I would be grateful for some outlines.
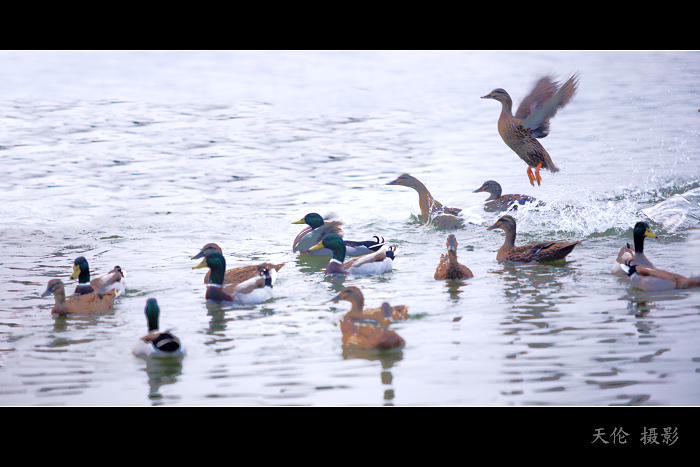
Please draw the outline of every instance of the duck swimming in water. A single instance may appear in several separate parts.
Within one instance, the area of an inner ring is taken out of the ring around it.
[[[621,248],[611,270],[612,274],[622,277],[628,276],[627,269],[622,267],[632,259],[636,265],[652,268],[654,267],[652,263],[646,256],[644,252],[644,243],[645,237],[653,238],[657,237],[646,222],[640,221],[635,224],[633,231],[634,250],[630,247],[629,243]]]
[[[248,265],[226,270],[224,274],[223,284],[227,285],[232,284],[236,285],[249,279],[258,277],[261,268],[273,269],[279,271],[283,267],[285,263],[276,264],[266,262],[255,265]],[[221,248],[215,243],[210,243],[206,245],[194,256],[191,259],[203,258],[209,253],[217,252],[223,256]],[[208,284],[210,282],[211,270],[206,273],[203,281]]]
[[[457,241],[455,235],[451,234],[447,238],[446,244],[447,248],[447,253],[441,255],[439,264],[435,272],[434,277],[436,280],[457,279],[465,279],[473,277],[473,274],[468,267],[459,263],[457,259]]]
[[[146,301],[145,314],[147,318],[148,330],[148,334],[138,340],[132,351],[135,355],[145,357],[180,357],[186,354],[185,348],[180,341],[172,332],[166,331],[159,331],[159,320],[160,310],[156,298],[151,298]]]
[[[686,289],[700,287],[700,278],[691,277],[687,278],[681,275],[663,270],[634,264],[634,260],[627,262],[623,267],[627,274],[632,285],[644,291],[660,291],[678,289]]]
[[[515,247],[516,229],[516,224],[515,220],[512,216],[506,215],[498,219],[496,223],[486,229],[488,230],[501,229],[505,231],[506,235],[504,243],[498,251],[496,259],[500,261],[523,262],[542,262],[553,261],[565,258],[581,241],[571,242],[546,242]]]
[[[498,131],[503,140],[527,165],[527,174],[530,182],[533,187],[536,180],[539,186],[542,180],[539,171],[543,168],[555,173],[559,170],[554,164],[550,156],[537,139],[546,137],[549,132],[549,121],[559,109],[568,103],[576,91],[578,84],[578,75],[574,74],[560,87],[558,83],[553,81],[548,77],[541,78],[531,92],[523,101],[513,116],[512,111],[513,100],[503,88],[498,88],[481,98],[498,100],[502,105],[502,109],[498,122]],[[533,175],[532,168],[536,169]]]
[[[457,217],[462,210],[459,208],[454,208],[443,206],[439,201],[435,200],[424,184],[414,177],[408,174],[402,174],[396,179],[386,184],[389,185],[399,185],[412,188],[417,191],[419,198],[419,205],[421,212],[421,220],[425,223],[431,223],[440,228],[455,228],[459,226],[459,221]]]
[[[326,275],[368,274],[381,273],[389,271],[393,268],[393,261],[395,258],[396,247],[384,245],[379,251],[345,261],[346,249],[343,239],[336,234],[331,234],[326,236],[316,245],[310,248],[311,251],[322,248],[326,248],[332,251],[332,257],[325,271]]]
[[[487,192],[491,195],[485,200],[484,209],[487,211],[504,211],[512,208],[516,210],[518,206],[535,203],[539,206],[546,205],[542,201],[538,201],[531,196],[518,194],[502,194],[502,189],[500,184],[493,180],[489,180],[483,183],[481,187],[473,191],[472,193]]]
[[[347,301],[351,303],[351,316],[355,319],[370,319],[380,321],[384,316],[384,311],[381,307],[377,308],[364,308],[364,297],[360,289],[354,286],[349,286],[344,289],[335,297],[330,300],[336,302],[343,300]],[[403,305],[390,306],[390,318],[392,321],[405,320],[407,316],[408,307]]]
[[[47,289],[40,295],[43,297],[53,294],[55,299],[55,303],[51,313],[64,316],[69,315],[99,315],[112,311],[117,291],[111,290],[104,293],[97,292],[75,295],[66,298],[64,284],[60,279],[53,279],[48,282]]]
[[[394,331],[387,329],[394,318],[396,308],[384,302],[376,313],[373,309],[371,315],[363,310],[359,300],[363,296],[356,287],[345,289],[331,301],[346,300],[352,302],[352,308],[343,318],[340,322],[343,346],[351,350],[385,350],[400,349],[404,347],[405,341]],[[379,325],[373,323],[367,319],[378,321]]]
[[[211,272],[210,281],[207,288],[205,296],[206,300],[210,300],[216,302],[230,302],[236,304],[250,305],[261,303],[268,300],[273,297],[273,284],[276,278],[276,270],[264,267],[260,268],[258,275],[240,283],[224,285],[223,279],[226,265],[225,260],[222,254],[217,252],[213,252],[207,254],[203,260],[199,265],[193,267],[193,269],[208,267]]]
[[[293,251],[303,254],[322,255],[329,255],[333,253],[329,250],[324,248],[310,251],[310,248],[322,240],[325,236],[333,233],[343,237],[342,225],[342,221],[324,221],[323,217],[317,213],[309,213],[301,219],[291,224],[304,224],[309,225],[299,233],[295,239],[293,245]],[[344,240],[346,247],[346,255],[351,256],[357,256],[367,254],[379,250],[384,244],[384,239],[374,235],[373,240],[361,241],[356,241]]]

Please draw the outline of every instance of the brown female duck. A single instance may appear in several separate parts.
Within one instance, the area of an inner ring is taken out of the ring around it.
[[[53,293],[55,300],[55,304],[51,312],[60,315],[96,315],[106,313],[112,309],[117,292],[114,290],[110,290],[104,293],[90,293],[70,296],[66,300],[64,285],[60,279],[53,279],[48,282],[47,289],[41,294],[42,298]]]
[[[259,277],[260,270],[264,268],[271,269],[278,271],[283,267],[285,263],[275,264],[265,262],[257,265],[248,265],[226,270],[223,279],[223,284],[227,285],[232,284],[238,284],[252,278]],[[209,253],[215,252],[223,255],[221,248],[215,243],[206,244],[192,259],[204,258]],[[208,284],[210,282],[211,270],[206,273],[203,281]]]
[[[481,97],[498,100],[502,105],[502,109],[498,123],[498,130],[504,142],[523,160],[527,163],[527,175],[533,187],[535,180],[540,186],[541,178],[538,171],[542,168],[555,172],[559,171],[550,156],[537,139],[546,137],[549,132],[549,121],[561,107],[567,104],[575,92],[578,84],[578,75],[574,74],[560,87],[558,83],[553,81],[548,77],[541,78],[532,91],[523,101],[517,110],[515,115],[512,114],[512,100],[506,91],[500,88],[494,89],[490,94]],[[531,168],[535,168],[534,176]]]
[[[378,313],[372,313],[371,319],[379,321],[379,326],[366,321],[368,317],[363,313],[361,306],[357,307],[357,296],[353,293],[344,293],[347,289],[332,300],[350,300],[353,306],[340,322],[343,346],[348,349],[359,350],[384,350],[399,349],[405,346],[405,341],[395,332],[387,329],[393,319],[394,307],[385,302],[381,306]]]
[[[455,235],[450,234],[447,238],[446,244],[447,248],[447,253],[441,255],[440,261],[433,278],[437,280],[454,279],[465,279],[473,277],[473,274],[469,268],[459,263],[457,259],[457,241]]]
[[[481,187],[473,191],[473,193],[486,192],[491,195],[485,200],[484,209],[487,211],[504,211],[510,208],[517,209],[518,206],[537,202],[537,206],[544,206],[545,204],[528,195],[514,194],[502,194],[502,190],[501,186],[497,181],[489,180],[484,182]]]
[[[432,221],[436,226],[446,228],[453,228],[458,226],[458,222],[456,217],[461,212],[461,208],[452,208],[444,206],[441,203],[434,199],[423,183],[414,177],[408,174],[402,174],[395,180],[387,183],[387,185],[398,185],[410,187],[417,191],[419,198],[419,205],[421,212],[422,221],[425,223]]]
[[[360,289],[354,286],[351,286],[344,289],[335,297],[331,301],[337,302],[341,300],[349,301],[351,304],[350,316],[354,319],[371,319],[380,321],[384,315],[384,311],[380,308],[364,308],[364,297]],[[406,319],[409,307],[404,305],[390,306],[390,319],[395,321]]]
[[[580,241],[574,242],[546,242],[515,247],[516,229],[516,223],[514,218],[508,215],[504,215],[496,223],[486,229],[491,230],[499,228],[504,230],[506,235],[504,243],[498,251],[496,259],[500,261],[523,262],[542,262],[559,260],[567,256]]]

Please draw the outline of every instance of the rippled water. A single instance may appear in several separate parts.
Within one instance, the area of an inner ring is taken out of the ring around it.
[[[0,405],[697,405],[700,401],[700,290],[644,293],[608,272],[636,220],[648,220],[660,238],[646,241],[646,251],[658,267],[686,275],[700,275],[700,230],[688,229],[699,222],[700,53],[694,52],[353,51],[335,52],[62,52],[0,51],[6,73],[0,76],[0,157],[5,175],[0,180]],[[502,86],[518,104],[541,74],[551,73],[561,80],[579,70],[581,87],[572,102],[552,120],[551,134],[542,142],[562,171],[544,174],[542,187],[530,187],[523,163],[504,145],[495,128],[501,105],[479,97]],[[348,240],[380,235],[399,247],[394,271],[378,276],[326,279],[324,259],[295,257],[291,243],[301,228],[290,223],[313,211],[341,216]],[[519,244],[554,238],[583,241],[563,263],[543,265],[504,265],[494,261],[504,233],[484,230],[499,216],[481,209],[485,195],[471,193],[487,179],[499,180],[505,191],[533,195],[549,203],[543,210],[518,210]],[[288,262],[280,272],[272,302],[244,307],[205,304],[203,274],[189,258],[209,241],[221,245],[230,267],[263,261]],[[343,353],[338,322],[350,304],[327,302],[347,284],[362,288],[368,308],[384,301],[411,306],[409,320],[391,325],[407,342],[402,352],[385,355]],[[95,275],[119,265],[126,270],[128,289],[110,314],[92,318],[52,318],[52,299],[39,297],[50,278],[61,277],[70,291],[73,259],[86,256]],[[463,207],[464,227],[456,232],[460,259],[476,276],[461,283],[432,280],[447,233],[419,224],[417,194],[409,188],[385,185],[403,172],[417,176],[444,205]],[[189,351],[180,362],[148,363],[130,354],[135,340],[147,331],[143,309],[150,296],[159,299],[162,327],[176,331]]]

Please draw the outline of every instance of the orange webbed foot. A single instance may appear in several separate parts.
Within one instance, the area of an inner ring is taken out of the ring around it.
[[[535,170],[535,177],[539,187],[541,180],[542,180],[540,174],[539,176],[539,171],[543,163],[539,162]]]
[[[527,169],[527,174],[530,182],[534,187],[534,183],[535,177],[532,171],[530,166],[528,166]],[[539,182],[538,183],[539,185]]]

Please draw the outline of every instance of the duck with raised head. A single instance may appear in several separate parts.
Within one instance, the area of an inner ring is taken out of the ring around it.
[[[503,104],[498,122],[498,131],[503,140],[527,165],[527,174],[530,182],[534,187],[534,182],[541,183],[540,169],[547,169],[554,173],[559,170],[554,164],[550,156],[537,139],[546,137],[549,132],[549,121],[557,112],[561,108],[568,103],[576,91],[579,79],[578,74],[574,74],[561,86],[549,77],[544,77],[539,80],[532,91],[522,102],[513,116],[512,111],[513,100],[503,88],[494,89],[491,93],[481,97],[485,99],[494,99]]]
[[[652,231],[649,225],[646,222],[640,221],[634,225],[633,231],[634,251],[628,243],[620,249],[618,256],[612,266],[611,273],[618,276],[623,277],[628,275],[626,268],[622,266],[633,259],[636,265],[643,266],[650,268],[654,267],[652,263],[646,256],[644,252],[644,243],[645,237],[654,238],[658,238]]]
[[[505,241],[498,251],[496,259],[499,261],[522,262],[544,262],[560,260],[566,257],[581,241],[571,242],[544,242],[535,244],[531,244],[515,247],[516,229],[516,221],[512,216],[506,215],[500,218],[491,226],[485,230],[501,229],[505,231]]]
[[[343,300],[347,301],[351,303],[351,309],[349,315],[355,319],[370,319],[378,321],[383,320],[384,312],[381,307],[375,308],[364,308],[364,296],[360,289],[354,286],[350,286],[345,288],[336,296],[329,301],[337,302]],[[409,307],[404,305],[390,306],[390,319],[394,321],[406,319]]]
[[[378,251],[362,256],[345,261],[346,249],[343,239],[336,234],[331,234],[326,236],[316,245],[310,248],[310,251],[326,248],[332,251],[332,257],[325,271],[325,275],[344,275],[351,274],[355,275],[381,273],[389,271],[393,268],[393,260],[395,259],[396,247],[385,245]]]
[[[293,244],[293,251],[303,254],[322,255],[328,255],[333,254],[329,249],[321,249],[310,251],[310,248],[318,243],[325,236],[333,233],[343,237],[342,222],[324,220],[320,214],[311,212],[307,214],[301,219],[291,224],[306,224],[307,226],[296,237]],[[379,250],[384,244],[384,239],[374,235],[373,240],[359,241],[344,240],[346,247],[346,254],[349,256],[357,256],[367,254]]]
[[[394,180],[386,184],[389,185],[398,185],[413,188],[418,194],[421,213],[421,219],[424,224],[430,222],[438,227],[445,228],[455,228],[459,226],[459,222],[457,218],[462,209],[458,208],[454,208],[443,206],[439,201],[435,200],[424,184],[414,177],[408,174],[403,174]]]
[[[634,259],[621,266],[625,270],[633,286],[645,291],[660,291],[678,289],[684,289],[700,287],[700,277],[697,278],[693,277],[688,278],[678,274],[655,268],[634,264]]]
[[[78,279],[78,284],[74,292],[74,295],[88,294],[95,291],[90,282],[90,272],[89,265],[85,257],[81,256],[74,260],[73,272],[70,276],[70,279]]]
[[[535,203],[539,206],[544,206],[545,202],[538,201],[533,197],[527,195],[517,194],[502,194],[502,187],[497,181],[489,180],[483,183],[481,187],[473,191],[473,193],[486,192],[490,195],[485,201],[484,208],[487,211],[504,211],[510,209],[516,209],[520,206]]]
[[[73,295],[66,299],[64,284],[60,279],[53,279],[48,282],[47,289],[40,295],[43,297],[54,294],[55,303],[51,313],[61,315],[97,315],[109,312],[113,309],[116,292],[115,290],[110,290],[104,293],[92,293]]]
[[[340,320],[340,324],[343,346],[348,349],[353,350],[387,350],[400,349],[405,346],[405,341],[394,331],[388,329],[393,319],[393,307],[386,302],[381,305],[378,313],[372,319],[379,322],[378,326],[364,317],[362,312],[358,310],[354,303],[352,309]],[[340,294],[338,300],[348,300],[349,295],[345,295],[341,298]]]
[[[435,280],[458,279],[463,279],[472,278],[473,274],[468,267],[458,262],[457,255],[457,246],[458,244],[455,235],[451,234],[447,238],[446,244],[447,248],[447,253],[441,255],[440,261],[434,275]]]
[[[276,264],[265,262],[255,265],[248,265],[226,270],[224,274],[223,284],[227,285],[232,284],[238,284],[252,278],[258,278],[261,268],[267,268],[271,270],[279,271],[283,267],[285,263]],[[190,259],[204,258],[207,254],[215,252],[223,256],[222,249],[214,243],[207,244],[195,255]],[[208,284],[210,281],[211,271],[207,271],[203,281]]]
[[[263,267],[258,270],[258,275],[237,284],[232,284],[224,285],[224,273],[226,266],[226,262],[222,254],[217,252],[212,252],[207,254],[201,263],[193,267],[193,269],[208,267],[211,273],[205,296],[206,300],[217,302],[230,302],[236,304],[249,305],[261,303],[270,299],[273,295],[273,287],[276,277],[276,270]]]
[[[159,331],[159,322],[160,308],[155,298],[148,299],[144,310],[147,320],[148,330],[148,334],[138,340],[133,349],[133,354],[144,357],[180,357],[185,355],[186,351],[179,338],[169,331]]]

